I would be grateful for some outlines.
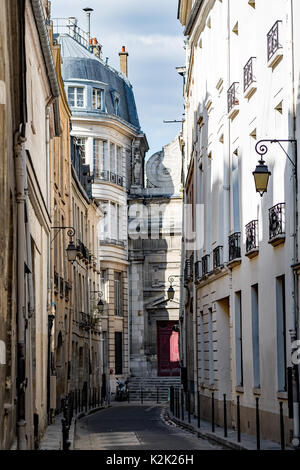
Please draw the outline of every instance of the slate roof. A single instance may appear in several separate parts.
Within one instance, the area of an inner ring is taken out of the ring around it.
[[[64,80],[71,80],[76,82],[76,79],[79,79],[104,82],[105,86],[105,100],[106,110],[108,114],[115,114],[114,109],[114,103],[113,98],[115,92],[120,98],[120,113],[119,117],[123,119],[135,127],[140,131],[140,126],[132,87],[127,78],[122,74],[108,65],[68,35],[60,35],[55,38],[61,46],[61,51],[63,60],[62,67],[62,75]]]

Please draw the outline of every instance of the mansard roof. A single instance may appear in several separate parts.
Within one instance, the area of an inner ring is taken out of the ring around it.
[[[118,96],[120,104],[119,117],[127,122],[139,130],[140,126],[132,87],[128,79],[121,73],[111,67],[68,35],[64,34],[56,37],[57,41],[61,44],[61,53],[63,58],[62,69],[62,74],[65,81],[76,81],[76,79],[102,83],[104,88],[105,96],[106,113],[111,115],[115,114],[114,97]]]

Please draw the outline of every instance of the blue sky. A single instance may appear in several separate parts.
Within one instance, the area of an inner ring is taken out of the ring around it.
[[[119,52],[124,44],[129,54],[129,78],[133,86],[140,122],[143,130],[147,136],[150,149],[148,153],[148,157],[170,142],[181,129],[181,124],[164,124],[163,120],[181,119],[183,114],[182,77],[177,74],[175,67],[184,65],[184,56],[182,27],[177,19],[177,0],[153,0],[147,1],[131,0],[52,0],[52,18],[66,18],[70,16],[77,16],[80,26],[86,29],[86,17],[82,9],[87,6],[94,9],[91,19],[91,36],[96,37],[103,46],[103,58],[109,57],[109,64],[119,70]]]

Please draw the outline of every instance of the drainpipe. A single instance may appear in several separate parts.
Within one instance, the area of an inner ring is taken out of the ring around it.
[[[293,178],[294,184],[290,186],[290,191],[291,211],[293,214],[293,218],[290,231],[291,235],[290,251],[291,265],[292,266],[298,263],[298,191],[297,158],[297,143],[295,143],[295,149],[294,158],[295,166]],[[290,133],[289,138],[296,140],[296,116],[295,93],[295,76],[294,45],[294,0],[290,1],[290,40],[288,45],[288,49],[290,53],[291,64],[292,68],[291,73],[291,108],[292,112],[289,115],[289,125]],[[299,366],[293,363],[293,426],[294,424],[292,445],[298,449],[300,445],[299,412]],[[292,292],[291,315],[291,326],[290,333],[291,343],[297,340],[298,332],[298,276],[297,271],[293,271],[293,267],[289,277],[290,285],[290,291]]]
[[[25,407],[26,389],[26,362],[25,339],[25,330],[27,325],[25,301],[25,271],[24,267],[25,259],[25,241],[26,237],[25,228],[25,204],[26,198],[24,188],[25,167],[26,163],[25,150],[25,144],[26,138],[21,135],[19,131],[15,136],[15,164],[16,186],[17,218],[17,287],[18,296],[17,307],[17,399],[17,446],[18,450],[27,450],[26,421]]]

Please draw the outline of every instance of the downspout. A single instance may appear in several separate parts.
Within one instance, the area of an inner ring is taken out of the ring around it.
[[[25,332],[27,320],[26,318],[25,295],[25,242],[26,238],[25,227],[25,204],[26,200],[24,183],[26,159],[25,150],[25,139],[19,131],[15,136],[15,164],[16,186],[17,218],[17,284],[18,288],[17,313],[17,446],[18,450],[27,450],[26,421],[25,407],[26,385],[26,362],[25,339]]]
[[[294,159],[295,165],[293,178],[294,184],[290,186],[290,200],[293,204],[292,208],[293,214],[293,223],[291,227],[291,232],[293,239],[290,248],[291,266],[298,264],[298,191],[297,158],[297,142],[295,142],[294,152]],[[291,74],[291,106],[292,112],[289,116],[289,129],[291,129],[291,135],[288,137],[296,141],[296,117],[295,94],[295,81],[294,38],[294,2],[291,0],[290,21],[290,45],[289,49],[291,56],[291,63],[292,67]],[[293,438],[292,442],[293,446],[299,448],[300,443],[299,406],[299,365],[293,363]],[[290,280],[290,288],[292,293],[291,316],[291,326],[290,333],[291,343],[297,340],[298,336],[298,286],[298,276],[297,271],[292,269]]]

